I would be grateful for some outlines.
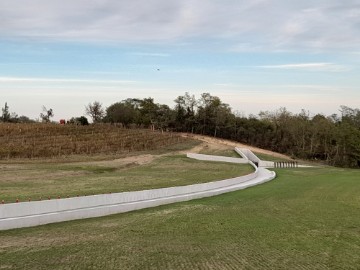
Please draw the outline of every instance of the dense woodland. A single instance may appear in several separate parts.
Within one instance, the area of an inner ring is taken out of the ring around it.
[[[172,109],[167,105],[155,103],[153,98],[136,99],[130,98],[113,104],[104,109],[101,103],[96,101],[87,105],[85,111],[92,119],[93,123],[103,122],[108,123],[120,123],[127,128],[143,127],[167,131],[173,131],[194,133],[229,139],[255,146],[287,154],[295,158],[323,161],[330,165],[349,167],[360,167],[360,110],[344,106],[340,106],[340,114],[334,114],[330,116],[319,114],[312,116],[304,110],[296,114],[289,112],[285,107],[273,112],[261,112],[257,115],[246,116],[235,113],[228,104],[223,103],[219,97],[204,92],[197,100],[194,95],[186,93],[174,99],[175,105]],[[2,122],[22,122],[14,113],[12,118],[7,108],[3,108]],[[53,116],[53,112],[44,107],[40,118],[46,122]],[[67,123],[88,124],[86,116],[71,118]],[[22,121],[29,119],[24,115]]]

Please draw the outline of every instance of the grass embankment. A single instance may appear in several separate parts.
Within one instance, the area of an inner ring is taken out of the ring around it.
[[[329,168],[313,168],[311,169],[277,169],[278,177],[271,182],[252,188],[219,196],[106,217],[48,225],[39,227],[0,232],[0,267],[6,269],[184,269],[359,269],[360,261],[360,171]]]
[[[227,147],[226,145],[226,149],[224,146],[224,149],[209,149],[205,148],[198,152],[201,154],[212,155],[223,156],[230,157],[234,157],[241,158],[241,156],[235,152],[234,148],[232,147]]]
[[[283,158],[262,153],[254,151],[253,153],[261,160],[268,161],[275,161],[273,162],[282,161],[289,161],[293,160],[289,157],[290,158]]]
[[[0,165],[2,172],[0,176],[0,199],[6,202],[24,201],[29,199],[33,200],[46,199],[50,196],[52,198],[82,195],[86,195],[159,188],[194,184],[230,178],[248,174],[254,170],[250,165],[241,165],[226,163],[198,161],[190,159],[183,155],[156,156],[148,155],[134,156],[131,162],[124,163],[122,159],[96,162],[70,163],[54,163],[6,164]]]

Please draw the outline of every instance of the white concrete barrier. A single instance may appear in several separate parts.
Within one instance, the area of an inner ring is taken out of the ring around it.
[[[262,160],[255,155],[251,150],[242,148],[242,149],[236,147],[235,150],[238,154],[242,156],[243,158],[248,159],[252,161],[257,163],[259,167],[268,168],[274,168],[274,164],[276,164],[272,161],[266,161]]]
[[[268,168],[273,168],[275,167],[275,163],[272,161],[267,161],[261,160],[259,164],[259,167]]]
[[[51,223],[85,218],[96,217],[125,212],[166,204],[183,201],[212,196],[236,190],[242,189],[268,181],[275,178],[275,173],[261,168],[257,168],[250,162],[255,168],[255,172],[248,175],[225,180],[192,185],[148,190],[98,195],[42,201],[27,202],[7,204],[0,205],[0,230],[34,226]]]
[[[235,151],[244,158],[252,161],[255,162],[259,163],[261,161],[251,150],[242,148],[237,148],[236,146]]]

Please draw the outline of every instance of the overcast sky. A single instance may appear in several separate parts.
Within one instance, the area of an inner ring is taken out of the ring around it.
[[[247,114],[284,107],[295,113],[303,109],[316,113],[330,114],[338,112],[340,105],[360,108],[360,4],[358,0],[305,0],[301,1],[277,0],[131,0],[1,0],[0,5],[0,107],[7,101],[11,111],[37,119],[43,105],[54,110],[56,120],[83,115],[85,105],[98,99],[105,107],[129,97],[152,97],[158,102],[174,106],[173,100],[188,91],[198,97],[201,93],[208,92],[219,97],[236,111]]]

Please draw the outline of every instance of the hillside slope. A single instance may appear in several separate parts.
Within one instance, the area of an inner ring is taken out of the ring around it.
[[[290,160],[291,158],[289,156],[268,150],[262,149],[260,148],[247,145],[237,142],[218,138],[207,136],[195,134],[192,134],[182,133],[183,138],[184,137],[191,138],[199,140],[203,142],[204,143],[196,147],[191,151],[198,152],[205,148],[209,148],[215,150],[219,150],[223,149],[224,150],[229,148],[233,149],[235,147],[245,148],[249,149],[254,152],[267,155],[275,158],[286,159]]]
[[[0,159],[21,158],[42,158],[75,155],[83,155],[124,153],[157,149],[186,141],[187,139],[175,133],[153,131],[146,129],[125,129],[115,125],[105,124],[100,124],[85,126],[70,125],[48,124],[34,123],[36,124],[10,124],[0,123]]]

